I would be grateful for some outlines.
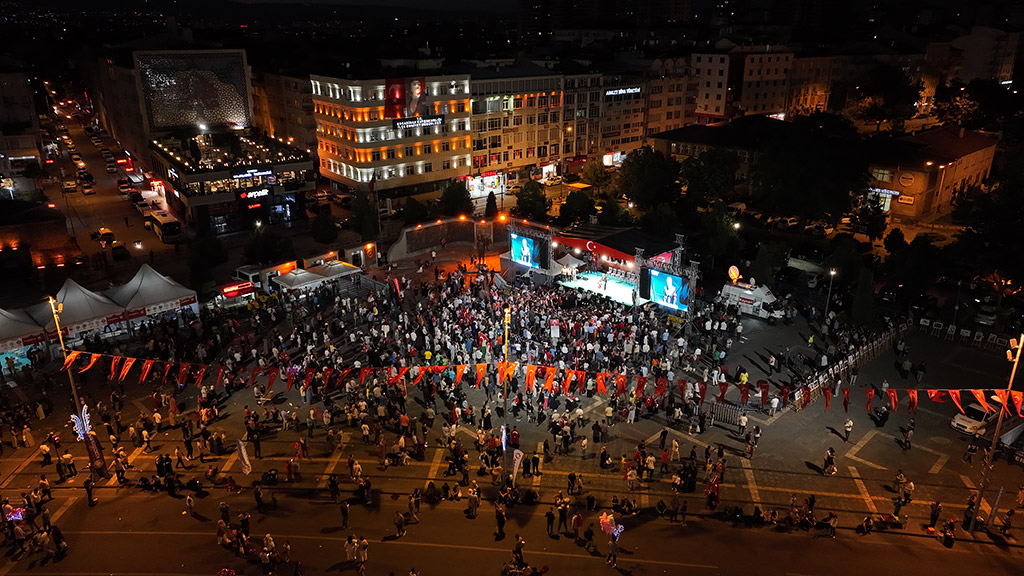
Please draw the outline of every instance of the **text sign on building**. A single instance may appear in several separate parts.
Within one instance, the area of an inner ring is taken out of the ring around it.
[[[393,129],[398,130],[421,128],[439,126],[443,124],[445,115],[438,115],[436,116],[423,116],[393,120]]]
[[[271,176],[273,172],[269,169],[264,170],[252,169],[248,169],[245,173],[237,174],[233,174],[232,178],[236,179],[240,179],[256,177],[262,177]]]
[[[881,195],[895,196],[899,196],[901,192],[894,190],[876,187],[868,187],[868,191]]]
[[[621,88],[613,89],[606,90],[605,95],[606,97],[611,96],[615,96],[635,94],[639,94],[641,91],[641,87],[629,87],[625,88]]]
[[[241,199],[254,199],[259,198],[266,197],[270,195],[269,189],[261,189],[257,190],[254,190],[243,192],[239,195]]]

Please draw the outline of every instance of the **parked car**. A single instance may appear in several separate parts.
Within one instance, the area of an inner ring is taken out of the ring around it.
[[[514,185],[508,188],[508,193],[513,195],[517,194],[522,191],[522,186],[520,185]]]
[[[972,403],[964,407],[963,413],[958,413],[951,419],[950,424],[951,428],[962,433],[973,436],[981,436],[986,434],[989,425],[993,423],[998,416],[999,410],[987,413],[978,403]]]
[[[562,178],[559,176],[551,176],[544,182],[545,186],[549,187],[558,185],[562,183]]]
[[[106,166],[106,172],[110,174],[114,174],[118,171],[117,170],[116,164],[111,163],[107,163]]]
[[[80,155],[76,153],[72,153],[70,157],[72,161],[76,166],[83,169],[86,165],[84,161]]]
[[[119,242],[114,241],[111,246],[111,256],[114,261],[123,261],[131,259],[131,255],[126,246]]]
[[[114,233],[108,228],[100,228],[97,232],[92,235],[94,239],[100,242],[101,246],[111,245],[116,239]]]
[[[134,204],[139,203],[144,201],[145,199],[140,192],[136,191],[132,191],[132,192],[128,194],[128,199]]]
[[[83,182],[82,187],[82,195],[91,195],[96,194],[92,183],[88,182]]]
[[[975,322],[980,325],[993,327],[997,319],[997,307],[990,305],[982,305],[979,309],[975,317]]]
[[[118,184],[118,190],[121,194],[126,195],[134,191],[134,187],[129,184]]]
[[[143,201],[134,204],[135,209],[144,216],[149,212],[154,210],[157,208],[147,201]]]

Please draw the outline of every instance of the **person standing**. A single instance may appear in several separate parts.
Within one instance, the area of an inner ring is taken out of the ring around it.
[[[86,492],[87,496],[88,504],[90,507],[95,505],[98,500],[93,497],[93,491],[95,483],[91,477],[84,480],[84,488]]]
[[[738,419],[738,434],[743,436],[746,432],[746,428],[748,423],[748,418],[745,412],[742,412]]]
[[[500,540],[502,538],[505,536],[504,528],[506,520],[505,512],[501,506],[495,503],[495,514],[497,530],[496,534]]]
[[[261,487],[258,483],[253,489],[253,494],[257,510],[260,514],[265,513],[265,507],[263,493]]]
[[[903,449],[908,452],[912,447],[912,440],[914,433],[914,427],[908,427],[904,432],[904,436]]]
[[[618,550],[619,546],[617,542],[617,538],[613,537],[609,539],[608,553],[606,559],[606,564],[616,568]]]
[[[844,424],[844,430],[845,434],[844,438],[844,442],[848,442],[854,427],[854,423],[851,418],[847,418]]]
[[[937,522],[941,515],[942,511],[942,507],[939,501],[937,500],[930,505],[930,512],[928,528],[934,528]]]
[[[400,538],[406,534],[405,525],[406,521],[405,518],[401,512],[396,511],[395,514],[394,521],[393,521],[396,528],[396,538]]]
[[[549,510],[545,514],[546,527],[546,531],[548,536],[552,536],[554,532],[554,524],[555,516],[553,507],[549,507]]]

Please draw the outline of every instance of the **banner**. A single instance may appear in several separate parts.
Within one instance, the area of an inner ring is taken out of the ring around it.
[[[352,372],[353,368],[342,369],[335,382],[335,388],[338,388],[344,382],[348,375],[348,374]],[[420,371],[423,372],[423,370]]]
[[[68,369],[74,362],[81,353],[82,352],[76,351],[68,352],[63,365],[61,369],[63,371]]]
[[[512,479],[511,477],[513,488],[516,484],[517,475],[521,464],[524,457],[524,453],[519,449],[515,449],[513,454],[512,475]]]
[[[150,372],[153,365],[155,361],[153,360],[144,360],[140,376],[139,383],[142,384]]]
[[[476,367],[476,382],[475,387],[479,387],[480,384],[486,373],[486,369],[487,365],[484,363],[478,363]]]
[[[596,379],[595,383],[598,394],[606,394],[606,383],[607,373],[603,372],[598,372],[596,375]]]
[[[848,412],[849,404],[850,388],[842,388],[844,412]]]
[[[129,357],[126,358],[120,371],[119,378],[120,381],[124,381],[127,375],[134,363],[136,359]]]
[[[761,408],[767,407],[769,399],[770,383],[765,380],[759,380],[758,384],[761,394]]]
[[[571,387],[572,382],[574,377],[576,373],[574,370],[566,370],[566,374],[565,379],[563,386],[563,392],[568,393]]]
[[[866,392],[867,401],[866,404],[866,409],[869,413],[871,410],[871,406],[875,391],[874,389],[867,389]]]
[[[918,401],[918,392],[916,389],[908,390],[908,397],[909,399],[908,404],[908,408],[909,412],[917,414],[916,413]]]
[[[887,392],[888,397],[894,413],[897,412],[898,398],[896,390],[889,389]]]
[[[92,368],[93,366],[98,360],[102,355],[93,353],[91,356],[90,360],[87,365],[79,370],[79,374],[85,372]],[[151,362],[153,361],[148,361]]]
[[[741,402],[744,406],[749,402],[749,384],[744,383],[740,385]]]
[[[927,394],[930,401],[938,403],[944,403],[945,401],[943,398],[945,392],[940,390],[928,390]]]
[[[961,403],[960,392],[959,390],[948,390],[950,397],[959,410],[964,413]]]
[[[118,365],[120,364],[121,358],[120,356],[113,356],[111,364],[111,372],[109,380],[114,380],[117,375]]]
[[[293,384],[296,373],[294,370],[288,370],[287,372],[286,387],[286,391],[290,392],[293,386]]]
[[[655,396],[664,396],[666,392],[667,384],[667,377],[658,377],[656,380]]]
[[[467,366],[468,365],[462,364],[456,366],[455,385],[458,386],[463,376]]]
[[[729,384],[726,382],[719,382],[720,394],[718,398],[717,397],[717,402],[721,403],[725,402],[725,397],[729,387]]]
[[[252,471],[252,467],[247,450],[245,442],[240,439],[237,442],[237,448],[240,461],[242,465],[242,472],[246,475],[250,475]]]
[[[780,392],[782,399],[782,408],[785,408],[788,404],[790,392],[790,386],[783,385]]]
[[[536,365],[528,365],[526,371],[526,387],[528,391],[532,392],[535,384],[537,367]]]
[[[162,383],[166,383],[170,371],[172,367],[172,363],[164,360],[164,372],[162,378]]]
[[[363,368],[360,370],[359,383],[361,386],[363,385],[366,377],[372,373],[372,368]],[[308,380],[307,383],[308,386]]]
[[[825,411],[829,410],[830,406],[830,399],[832,395],[831,391],[827,389],[826,389],[824,394],[825,400]]]
[[[181,363],[180,365],[178,379],[178,384],[181,385],[185,384],[188,375],[191,367],[189,363]]]
[[[267,388],[268,391],[271,390],[277,378],[280,370],[276,367],[271,367],[273,368],[268,368],[269,376]]]
[[[1019,417],[1024,417],[1024,414],[1022,414],[1022,404],[1024,404],[1024,392],[1018,391],[1010,391],[1011,396],[1017,412]]]
[[[314,368],[307,368],[304,378],[303,387],[307,389],[310,385],[315,375],[316,371]],[[368,370],[367,368],[363,370]]]
[[[973,394],[985,411],[987,413],[995,411],[988,403],[985,397],[985,390],[972,389],[971,392]]]
[[[196,383],[197,387],[201,387],[208,365],[200,365],[200,367],[196,377]]]
[[[323,384],[324,388],[328,388],[330,377],[334,371],[333,368],[328,367],[324,369],[323,378]]]
[[[707,384],[704,380],[698,383],[698,388],[700,404],[701,405],[704,403],[706,395],[707,389]]]
[[[553,389],[553,381],[555,376],[556,370],[554,367],[546,367],[545,385],[544,383],[545,390],[550,394]]]
[[[806,408],[810,401],[811,391],[810,386],[802,386],[801,389],[801,409]]]
[[[222,383],[223,379],[223,375],[225,370],[225,366],[219,366],[217,374],[212,386],[213,389],[217,389],[215,388]]]
[[[997,390],[993,392],[997,397],[1001,404],[1006,414],[1010,416],[1009,405],[1009,395],[1007,390]]]

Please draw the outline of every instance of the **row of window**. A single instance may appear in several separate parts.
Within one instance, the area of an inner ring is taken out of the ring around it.
[[[372,178],[387,179],[433,173],[433,162],[419,162],[415,164],[405,164],[394,166],[386,166],[370,169],[359,168],[343,162],[338,162],[331,159],[321,159],[321,168],[331,172],[359,182],[369,182]],[[469,166],[469,156],[458,156],[442,160],[440,166],[440,170],[450,170],[453,166],[461,168]]]
[[[511,162],[520,161],[524,159],[543,158],[550,156],[557,156],[560,148],[558,144],[552,144],[513,150],[497,151],[473,156],[473,168],[479,168]],[[566,148],[567,152],[570,148],[567,144]]]
[[[435,154],[469,148],[469,141],[454,140],[450,141],[427,143],[418,143],[401,147],[389,147],[384,149],[364,150],[342,146],[326,141],[318,141],[319,150],[359,163],[374,162],[385,160],[408,158],[429,154]]]
[[[442,125],[425,128],[411,128],[396,130],[386,127],[366,129],[347,129],[331,124],[317,123],[317,132],[340,139],[361,143],[382,141],[445,134],[453,132],[470,130],[470,119],[458,119]]]

